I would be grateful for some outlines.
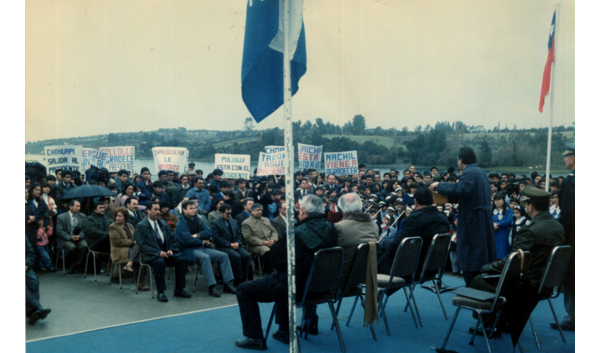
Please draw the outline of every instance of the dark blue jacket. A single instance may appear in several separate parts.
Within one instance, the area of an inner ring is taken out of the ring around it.
[[[458,266],[460,271],[479,272],[482,266],[496,260],[495,238],[492,219],[491,200],[491,189],[488,176],[475,162],[465,167],[457,183],[451,183],[443,182],[439,183],[437,191],[441,194],[459,197],[457,246]]]
[[[181,253],[190,263],[194,263],[197,261],[193,251],[198,248],[204,248],[205,246],[203,243],[204,240],[210,240],[212,236],[211,230],[199,219],[201,230],[199,233],[200,237],[198,238],[194,238],[184,217],[187,217],[182,214],[177,223],[175,231],[175,238]]]

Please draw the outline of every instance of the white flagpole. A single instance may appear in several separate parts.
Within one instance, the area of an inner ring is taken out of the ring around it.
[[[554,58],[551,69],[550,98],[549,122],[548,135],[547,157],[546,176],[545,180],[546,182],[545,191],[549,191],[550,185],[550,176],[551,154],[552,132],[553,118],[554,96],[554,84],[556,73],[557,53],[558,53],[557,49],[558,37],[557,38],[559,20],[560,8],[560,1],[555,8],[556,15],[554,27],[554,33],[553,37],[554,43]]]
[[[294,224],[293,220],[294,212],[294,199],[293,176],[294,157],[293,150],[292,111],[292,94],[291,81],[290,62],[292,58],[290,54],[290,0],[279,0],[283,2],[284,18],[284,53],[283,57],[284,61],[283,65],[284,85],[284,106],[285,128],[284,132],[285,148],[287,160],[286,177],[285,183],[287,211],[286,215],[287,225],[287,252],[288,264],[287,268],[288,284],[289,337],[290,343],[290,353],[296,353],[298,349],[296,335],[296,288],[295,265],[295,245]]]

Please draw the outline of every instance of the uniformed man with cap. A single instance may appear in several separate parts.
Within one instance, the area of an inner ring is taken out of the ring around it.
[[[512,252],[519,250],[531,252],[531,258],[526,280],[532,293],[537,293],[546,262],[554,247],[565,244],[565,232],[562,225],[549,214],[548,208],[550,193],[531,185],[526,185],[522,193],[523,207],[531,218],[530,223],[520,228],[515,237],[513,234]],[[473,288],[491,292],[495,292],[499,277],[490,277],[485,275],[501,274],[509,254],[504,258],[483,266],[480,271],[484,274],[476,277],[469,286]],[[511,318],[511,314],[506,314],[511,301],[509,297],[520,293],[507,293],[507,304],[502,317],[507,316]],[[488,323],[493,321],[494,317],[487,317],[483,320]]]
[[[572,171],[563,181],[558,194],[561,212],[559,221],[563,225],[565,232],[566,244],[572,246],[572,252],[571,257],[564,282],[564,301],[567,314],[563,319],[561,323],[562,330],[575,331],[575,142],[569,142],[565,144],[565,151],[563,154],[565,162],[566,168]],[[552,329],[559,329],[555,323],[550,323]]]

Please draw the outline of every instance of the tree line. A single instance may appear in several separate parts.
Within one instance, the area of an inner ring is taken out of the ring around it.
[[[450,166],[456,164],[456,157],[459,149],[464,146],[472,147],[477,154],[479,164],[484,167],[524,167],[545,165],[548,133],[547,128],[525,129],[495,127],[486,131],[482,126],[469,126],[461,122],[439,122],[434,125],[418,126],[410,132],[406,126],[399,130],[392,128],[385,129],[380,126],[367,129],[365,116],[357,115],[340,126],[316,117],[314,123],[310,120],[293,122],[293,142],[323,146],[324,151],[337,151],[356,150],[360,163],[389,165],[397,164],[438,165]],[[152,158],[151,149],[158,146],[179,146],[188,148],[192,160],[213,160],[215,153],[250,154],[253,160],[257,160],[259,153],[268,145],[283,145],[284,132],[279,128],[256,130],[252,118],[246,118],[243,130],[230,131],[188,130],[184,127],[165,129],[149,132],[115,133],[93,136],[30,142],[26,144],[26,154],[39,154],[45,146],[53,145],[72,144],[95,148],[110,146],[135,146],[137,158]],[[552,166],[562,167],[562,151],[565,142],[574,140],[574,126],[568,127],[553,127],[552,150]],[[387,138],[388,143],[378,143]]]

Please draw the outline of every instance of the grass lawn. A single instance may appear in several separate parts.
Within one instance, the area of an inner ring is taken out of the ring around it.
[[[247,142],[259,140],[261,138],[257,136],[257,137],[242,138],[230,140],[214,144],[215,149],[216,148],[221,147],[226,147],[231,145],[234,143],[238,143],[238,144]]]
[[[390,137],[373,136],[361,135],[323,135],[324,138],[330,139],[344,137],[348,138],[353,141],[355,141],[361,144],[367,141],[370,141],[374,143],[382,145],[388,148],[393,147],[393,139]]]

